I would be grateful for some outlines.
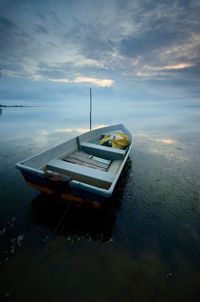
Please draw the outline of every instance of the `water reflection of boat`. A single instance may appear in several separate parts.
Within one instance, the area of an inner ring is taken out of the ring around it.
[[[121,124],[105,127],[87,132],[62,144],[16,164],[16,167],[21,170],[24,177],[28,184],[42,192],[52,195],[58,199],[63,199],[70,200],[83,205],[91,207],[99,208],[106,204],[106,201],[112,196],[114,189],[128,157],[132,144],[132,137],[128,130]]]
[[[130,174],[131,166],[131,160],[128,159],[121,175],[119,179],[118,184],[112,196],[109,204],[110,206],[99,211],[92,209],[87,209],[82,207],[78,207],[73,204],[68,208],[68,203],[59,201],[56,202],[55,199],[48,196],[42,193],[32,200],[32,208],[30,212],[32,223],[36,225],[42,225],[48,228],[54,233],[56,229],[56,234],[60,236],[67,236],[73,240],[78,240],[82,238],[104,241],[108,241],[112,238],[115,222],[122,203],[124,191]],[[57,226],[60,221],[62,222],[57,229]],[[65,213],[64,218],[63,213]],[[62,221],[60,220],[63,217]]]
[[[96,240],[108,241],[112,236],[113,228],[116,218],[116,211],[111,211],[104,212],[100,211],[96,211],[93,209],[88,209],[77,207],[71,206],[65,215],[63,221],[62,219],[61,224],[56,232],[57,235],[62,236],[69,236],[75,238],[85,238],[87,237]],[[32,223],[38,225],[42,225],[50,229],[53,234],[67,206],[66,203],[56,202],[52,198],[48,198],[46,195],[41,193],[32,201],[32,206],[31,217]]]

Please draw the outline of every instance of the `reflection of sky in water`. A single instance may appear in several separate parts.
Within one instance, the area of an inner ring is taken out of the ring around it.
[[[105,217],[100,217],[81,211],[71,210],[64,222],[63,227],[60,231],[64,236],[59,239],[63,244],[61,248],[62,257],[56,253],[57,261],[63,264],[69,259],[63,280],[76,273],[75,279],[90,281],[95,291],[99,282],[99,277],[90,278],[90,269],[97,277],[100,270],[112,281],[110,286],[114,288],[122,286],[121,273],[125,276],[124,283],[133,300],[137,294],[144,293],[144,301],[148,300],[149,295],[163,298],[157,301],[164,301],[163,297],[169,297],[174,295],[177,289],[182,301],[198,288],[199,280],[199,259],[200,241],[198,235],[200,231],[200,170],[200,132],[199,108],[174,106],[163,107],[159,104],[143,105],[134,104],[136,106],[106,107],[94,106],[93,123],[94,127],[116,123],[124,123],[133,135],[134,145],[130,156],[132,164],[119,189],[119,205]],[[1,205],[0,217],[1,221],[0,232],[5,225],[10,231],[3,241],[3,245],[8,251],[10,243],[10,236],[16,237],[20,234],[26,234],[22,249],[17,251],[16,262],[8,263],[10,270],[15,271],[16,263],[30,263],[30,257],[24,256],[23,252],[29,245],[40,260],[41,252],[35,250],[32,243],[37,237],[40,245],[55,225],[62,214],[63,208],[57,207],[26,186],[19,172],[15,170],[14,163],[66,140],[89,129],[89,117],[88,108],[62,108],[4,108],[0,117],[0,171],[1,185],[0,189]],[[46,265],[42,269],[43,273],[51,269],[55,270],[54,261],[50,258]],[[187,285],[188,291],[186,296],[181,292],[182,285]],[[51,239],[48,246],[55,248],[58,241]],[[15,228],[11,229],[10,223],[15,216],[17,221]],[[174,289],[168,291],[169,282],[173,282]],[[34,275],[31,282],[38,282]],[[51,284],[53,278],[49,278],[47,283]],[[79,256],[82,248],[84,256]],[[68,252],[68,244],[70,248],[73,253]],[[76,270],[77,262],[80,269]]]
[[[131,132],[135,140],[137,137],[146,140],[151,140],[152,143],[148,145],[147,152],[162,153],[166,156],[171,156],[166,151],[168,146],[174,145],[177,149],[181,143],[179,139],[175,136],[184,133],[184,138],[188,137],[191,145],[198,144],[198,135],[199,129],[198,125],[199,119],[199,108],[174,106],[173,107],[167,106],[163,107],[159,103],[141,104],[136,103],[130,107],[130,104],[126,103],[123,107],[109,105],[108,107],[93,105],[93,128],[116,123],[124,123]],[[75,107],[38,107],[16,108],[4,108],[0,120],[0,132],[2,149],[10,151],[14,147],[23,152],[28,148],[29,150],[28,154],[32,155],[36,152],[41,151],[82,133],[89,130],[89,115],[88,108],[82,107]],[[192,139],[191,132],[196,138]],[[163,145],[164,149],[159,146]]]
[[[165,105],[164,107],[157,103],[141,104],[136,103],[130,107],[130,103],[125,103],[124,106],[114,106],[110,105],[106,107],[94,104],[93,109],[93,128],[116,123],[124,123],[131,132],[135,142],[136,147],[138,143],[142,148],[145,143],[145,152],[149,154],[156,154],[168,158],[173,157],[175,153],[178,160],[192,159],[199,160],[199,128],[200,121],[199,117],[200,111],[200,107],[180,107],[180,104],[172,107]],[[0,133],[1,139],[0,144],[1,148],[0,153],[1,158],[5,158],[5,154],[10,154],[10,158],[17,161],[24,159],[27,155],[30,156],[45,149],[60,143],[67,139],[89,130],[89,113],[87,107],[44,107],[4,108],[0,117]],[[11,154],[15,153],[14,159]]]
[[[4,140],[22,139],[28,137],[39,142],[53,136],[62,138],[68,137],[77,133],[83,132],[89,129],[89,115],[88,108],[69,107],[53,108],[27,108],[4,108],[0,120],[1,141]],[[101,125],[105,125],[123,122],[132,132],[134,134],[139,131],[160,131],[160,130],[169,132],[198,132],[199,130],[198,124],[200,115],[199,108],[177,107],[162,107],[157,104],[148,105],[146,104],[140,105],[136,104],[130,107],[125,105],[119,107],[114,105],[106,107],[94,106],[93,113],[93,127],[97,127]],[[170,137],[166,138],[162,136],[161,140],[164,139],[170,140]]]

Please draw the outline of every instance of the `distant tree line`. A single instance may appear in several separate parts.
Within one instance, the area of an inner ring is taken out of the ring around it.
[[[4,105],[0,104],[0,108],[5,107],[3,108],[8,107],[27,107],[23,105]]]

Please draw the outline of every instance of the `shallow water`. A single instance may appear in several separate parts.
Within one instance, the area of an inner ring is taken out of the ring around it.
[[[1,297],[9,301],[143,301],[198,301],[200,278],[200,168],[200,107],[184,107],[179,104],[175,106],[156,104],[138,105],[117,108],[99,107],[94,108],[93,127],[114,123],[123,122],[132,133],[134,140],[134,146],[113,198],[114,205],[104,212],[100,212],[78,208],[72,206],[66,209],[67,205],[54,202],[26,185],[20,173],[14,167],[15,163],[87,130],[89,117],[87,108],[72,107],[48,108],[3,108],[0,118],[0,201],[0,226],[1,260],[0,289]],[[65,209],[66,214],[59,229],[56,228]]]

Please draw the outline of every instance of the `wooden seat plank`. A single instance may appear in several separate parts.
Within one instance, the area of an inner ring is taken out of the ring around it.
[[[126,152],[126,150],[115,148],[99,145],[84,142],[80,144],[81,150],[87,153],[107,159],[113,160],[118,159],[123,159],[124,156]]]
[[[111,173],[95,169],[89,167],[83,166],[76,164],[57,159],[55,159],[47,163],[47,169],[49,169],[56,172],[62,173],[65,175],[71,176],[74,179],[87,182],[88,183],[93,183],[98,186],[101,187],[105,187],[105,188],[110,186],[115,176]]]

